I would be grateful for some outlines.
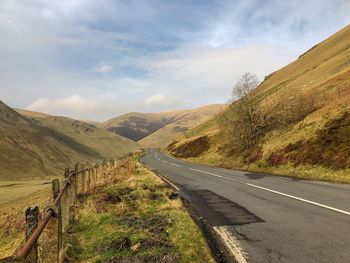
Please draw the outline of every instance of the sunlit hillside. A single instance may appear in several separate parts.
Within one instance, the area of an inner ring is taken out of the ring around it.
[[[32,120],[33,122],[45,127],[55,130],[73,139],[80,144],[85,145],[97,152],[104,158],[112,158],[116,156],[136,150],[139,146],[131,140],[97,127],[95,125],[87,123],[83,121],[76,120],[66,117],[43,115],[40,113],[23,110],[17,110],[18,112]]]
[[[37,119],[29,118],[21,115],[0,101],[0,160],[1,164],[0,169],[0,179],[4,180],[26,180],[36,178],[43,178],[49,176],[60,176],[65,167],[71,167],[77,162],[84,162],[98,160],[124,153],[132,148],[135,149],[135,143],[120,137],[116,135],[110,134],[103,130],[97,129],[81,123],[73,121],[57,122],[57,129],[49,125],[41,125]],[[36,113],[35,116],[47,119],[48,123],[52,117]],[[95,147],[93,142],[97,140],[104,142],[101,146]],[[108,148],[107,148],[107,144],[112,145]],[[113,145],[117,148],[112,150]],[[74,135],[76,132],[79,136]]]
[[[209,105],[179,113],[172,118],[172,122],[153,133],[138,142],[144,147],[164,147],[168,145],[172,140],[178,136],[182,136],[191,128],[196,126],[212,118],[217,114],[223,111],[227,106],[222,104],[217,104],[213,105]]]
[[[110,131],[139,142],[144,147],[164,147],[175,137],[184,133],[190,128],[194,127],[213,117],[218,113],[225,109],[226,105],[222,104],[213,104],[190,110],[180,110],[167,112],[153,113],[130,113],[120,116],[99,124],[99,127],[102,127]]]
[[[170,150],[176,155],[203,162],[231,167],[244,167],[248,169],[278,173],[299,175],[304,177],[342,181],[350,181],[348,170],[350,166],[350,116],[350,26],[347,26],[329,38],[310,49],[293,62],[285,67],[268,75],[253,93],[260,101],[260,106],[268,110],[284,101],[292,108],[287,107],[285,111],[303,110],[309,107],[311,109],[306,116],[294,123],[268,132],[252,152],[247,156],[230,150],[230,138],[223,137],[225,127],[221,127],[220,118],[213,119],[191,130],[180,140],[170,145]],[[195,143],[200,138],[202,144]]]

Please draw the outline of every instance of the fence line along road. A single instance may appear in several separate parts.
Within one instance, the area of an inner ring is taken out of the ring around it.
[[[38,240],[52,217],[57,219],[57,238],[56,259],[51,261],[64,262],[63,234],[67,229],[71,213],[71,208],[77,201],[78,194],[85,194],[93,188],[104,186],[112,179],[112,172],[118,168],[123,167],[130,170],[130,159],[131,153],[122,157],[111,161],[107,161],[97,164],[90,164],[82,165],[76,164],[74,170],[65,169],[64,178],[60,183],[59,179],[52,180],[53,203],[44,208],[43,215],[40,220],[39,206],[27,207],[25,210],[25,217],[26,227],[25,238],[20,244],[11,257],[0,259],[0,263],[9,262],[38,262],[39,258],[38,247]]]

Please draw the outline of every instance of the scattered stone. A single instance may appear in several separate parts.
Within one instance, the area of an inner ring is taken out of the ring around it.
[[[139,243],[137,243],[135,244],[131,247],[131,249],[134,253],[135,252],[139,251],[141,247],[141,244]]]
[[[176,192],[171,192],[168,196],[169,199],[171,200],[178,199],[179,198],[179,194]]]

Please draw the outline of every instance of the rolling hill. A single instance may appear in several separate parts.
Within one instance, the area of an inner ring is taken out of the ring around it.
[[[43,118],[55,118],[51,116],[35,113],[35,117],[28,118],[23,116],[0,101],[0,179],[15,180],[42,178],[49,176],[60,176],[65,167],[71,167],[77,162],[83,162],[100,160],[109,157],[113,152],[109,149],[103,150],[97,147],[93,147],[92,143],[87,143],[88,139],[85,140],[74,138],[72,131],[66,132],[59,131],[52,126],[42,126],[39,119]],[[90,127],[88,125],[80,128],[76,127],[77,133],[82,134],[82,138],[88,137],[82,133],[87,128],[92,129],[84,132],[99,134],[100,138],[107,140],[112,144],[116,141],[115,145],[119,145],[119,148],[115,150],[115,154],[121,154],[129,150],[129,145],[136,148],[135,143],[112,134],[111,135],[100,129]],[[65,130],[72,130],[73,128],[68,127],[68,121]],[[76,123],[71,120],[71,124]]]
[[[185,132],[190,128],[195,126],[211,118],[224,109],[227,106],[223,104],[216,104],[212,105],[209,105],[194,109],[188,110],[182,110],[157,113],[129,113],[102,123],[99,126],[125,137],[129,138],[140,143],[144,147],[165,147],[176,136]]]
[[[212,105],[209,105],[194,109],[181,112],[177,114],[172,118],[170,123],[139,141],[142,146],[147,148],[152,147],[160,148],[165,147],[175,138],[184,134],[191,128],[196,126],[212,118],[217,114],[223,111],[227,106],[223,104],[216,104]]]
[[[350,55],[350,26],[347,26],[332,36],[313,47],[287,66],[267,76],[251,95],[259,101],[259,106],[267,112],[277,105],[284,104],[289,105],[283,110],[286,114],[293,112],[301,112],[306,113],[301,118],[283,126],[275,127],[268,131],[254,148],[247,152],[236,151],[222,126],[222,117],[233,109],[234,103],[223,113],[213,119],[190,130],[179,140],[169,145],[169,151],[177,156],[215,165],[281,174],[295,175],[301,177],[346,182],[350,182]]]
[[[25,116],[35,123],[47,128],[52,129],[73,139],[77,142],[90,148],[101,155],[104,158],[112,158],[119,155],[136,150],[139,146],[131,140],[105,130],[97,127],[95,125],[66,117],[45,115],[41,113],[34,112],[23,110],[17,110],[21,115]]]

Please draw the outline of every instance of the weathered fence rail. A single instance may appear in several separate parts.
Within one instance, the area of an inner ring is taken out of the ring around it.
[[[53,203],[44,207],[41,214],[37,205],[25,208],[25,225],[26,223],[25,237],[11,257],[0,259],[0,263],[7,262],[28,262],[32,263],[41,262],[64,262],[64,257],[63,234],[67,229],[71,215],[71,208],[76,204],[78,195],[87,193],[92,189],[100,187],[105,185],[113,179],[111,171],[115,171],[120,166],[130,165],[130,159],[131,153],[120,158],[111,161],[107,161],[97,164],[75,165],[74,170],[65,169],[64,178],[61,182],[57,179],[52,180]],[[48,260],[39,260],[38,245],[38,241],[44,230],[52,218],[56,219],[57,231],[57,245],[55,258],[51,258]]]

